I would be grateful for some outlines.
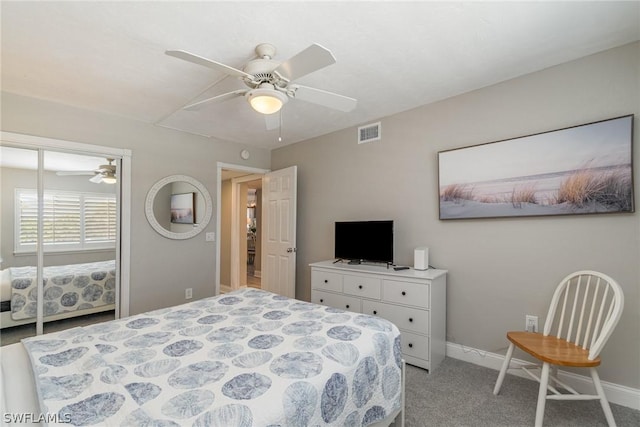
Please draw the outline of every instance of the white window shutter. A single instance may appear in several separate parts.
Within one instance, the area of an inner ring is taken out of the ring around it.
[[[102,249],[110,249],[115,247],[116,233],[116,198],[114,194],[102,193],[86,193],[62,191],[45,191],[43,199],[43,241],[46,251],[67,250]],[[34,252],[37,241],[37,233],[38,207],[36,191],[31,189],[16,189],[16,218],[18,222],[16,229],[19,240],[16,244],[16,252]]]

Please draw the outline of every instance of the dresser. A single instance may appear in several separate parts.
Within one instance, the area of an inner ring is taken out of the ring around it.
[[[421,271],[410,269],[397,271],[384,265],[367,264],[351,265],[345,262],[324,261],[311,264],[311,299],[313,303],[381,317],[393,322],[401,332],[402,352],[406,363],[426,369],[432,372],[445,357],[446,343],[446,270],[432,269]]]

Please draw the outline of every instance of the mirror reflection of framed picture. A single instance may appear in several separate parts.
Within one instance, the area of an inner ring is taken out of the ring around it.
[[[195,224],[195,210],[194,205],[195,193],[171,194],[171,223],[186,224]]]

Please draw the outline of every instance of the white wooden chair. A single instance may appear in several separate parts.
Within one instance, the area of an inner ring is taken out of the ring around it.
[[[599,355],[619,320],[624,306],[624,296],[620,285],[605,274],[592,271],[579,271],[565,277],[558,286],[553,296],[545,323],[543,333],[518,331],[506,333],[510,344],[503,364],[494,388],[495,396],[499,393],[515,347],[519,348],[539,360],[543,365],[529,365],[521,368],[540,383],[535,422],[535,427],[542,426],[546,400],[600,400],[606,418],[609,426],[615,426],[615,421],[601,384],[596,368],[601,362]],[[595,388],[596,394],[581,394],[557,378],[557,366],[580,367],[589,368]],[[531,371],[532,367],[541,369],[540,377]],[[566,392],[560,393],[559,387],[565,388]]]

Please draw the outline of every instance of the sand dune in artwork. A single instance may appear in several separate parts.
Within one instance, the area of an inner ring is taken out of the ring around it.
[[[455,218],[552,215],[587,213],[616,212],[631,212],[633,208],[631,169],[631,165],[618,165],[609,167],[587,168],[570,171],[463,184],[452,184],[442,187],[440,191],[440,211],[442,219]]]

